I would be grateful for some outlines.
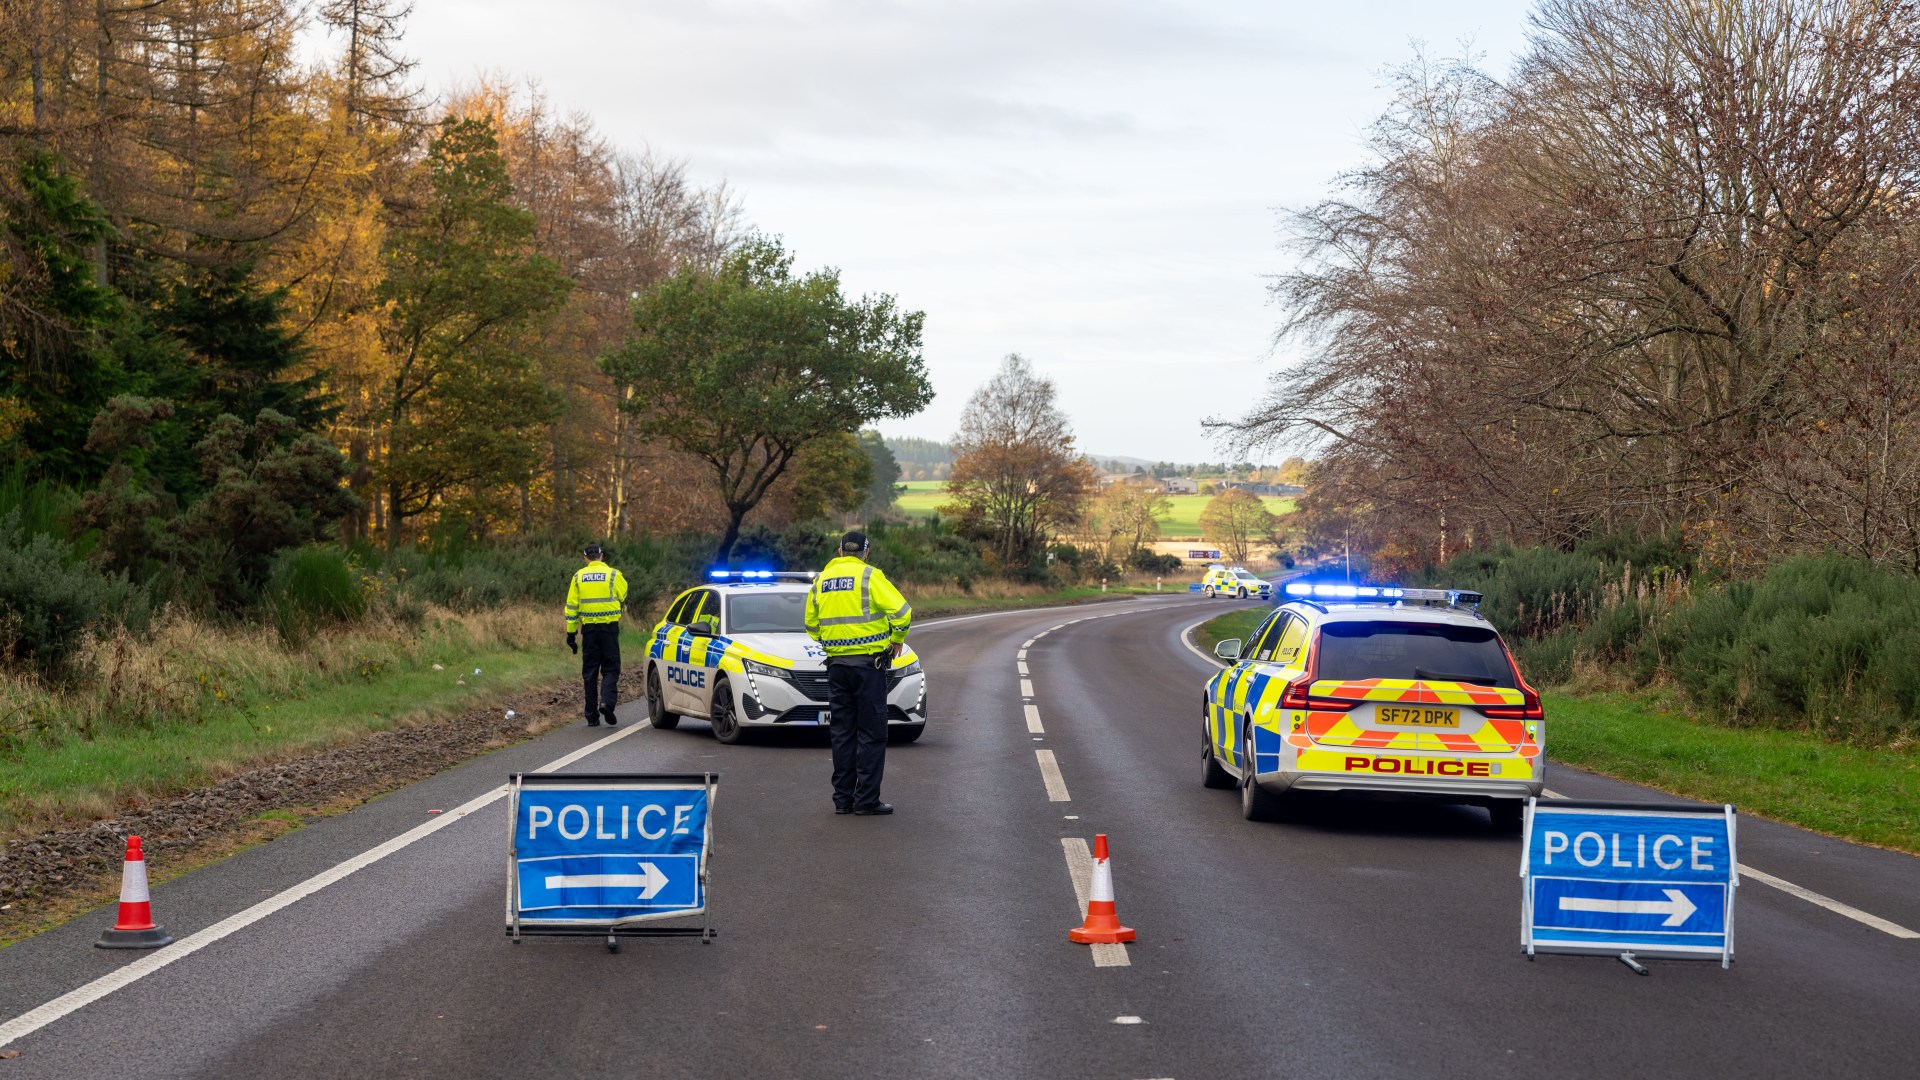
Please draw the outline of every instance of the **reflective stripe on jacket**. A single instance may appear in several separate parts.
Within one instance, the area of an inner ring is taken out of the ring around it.
[[[622,614],[623,605],[628,593],[628,586],[622,574],[601,561],[595,560],[575,573],[570,581],[565,610],[567,633],[577,632],[580,624],[601,624],[617,622]]]
[[[808,634],[820,643],[829,655],[871,654],[906,640],[911,619],[911,608],[905,598],[879,570],[854,557],[844,556],[833,559],[814,581],[807,598],[805,621]]]

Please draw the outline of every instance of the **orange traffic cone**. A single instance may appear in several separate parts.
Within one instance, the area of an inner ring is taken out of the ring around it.
[[[1121,925],[1117,916],[1106,835],[1098,834],[1095,841],[1093,869],[1089,901],[1083,925],[1070,931],[1070,940],[1077,943],[1121,943],[1136,940],[1135,930]]]
[[[117,922],[114,927],[105,931],[95,945],[101,948],[132,949],[154,948],[170,944],[173,940],[166,930],[152,922],[146,865],[139,836],[130,836],[123,866],[123,878]]]

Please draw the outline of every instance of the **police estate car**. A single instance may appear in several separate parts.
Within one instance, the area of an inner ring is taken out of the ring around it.
[[[1202,580],[1200,591],[1209,598],[1217,596],[1231,596],[1243,599],[1254,596],[1264,599],[1271,599],[1272,587],[1270,583],[1257,577],[1240,566],[1229,567],[1219,564],[1210,565]]]
[[[707,720],[716,739],[725,744],[738,743],[748,728],[824,725],[828,720],[826,656],[821,647],[807,635],[804,622],[806,598],[813,574],[760,571],[714,571],[708,584],[680,593],[655,628],[647,649],[645,674],[650,722],[656,728],[673,729],[684,715]],[[923,733],[927,715],[924,676],[918,658],[908,646],[895,661],[888,677],[888,715],[890,742],[912,742]]]
[[[1541,698],[1524,680],[1496,630],[1476,612],[1480,594],[1452,590],[1290,583],[1288,597],[1247,639],[1221,641],[1214,651],[1231,666],[1208,682],[1203,699],[1203,783],[1210,788],[1239,787],[1244,817],[1265,821],[1279,816],[1292,792],[1353,791],[1437,797],[1487,806],[1496,829],[1518,829],[1526,799],[1543,791],[1544,763]]]

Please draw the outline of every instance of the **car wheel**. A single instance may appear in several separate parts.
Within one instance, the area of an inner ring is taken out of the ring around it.
[[[723,677],[716,682],[709,713],[712,732],[718,742],[728,745],[738,744],[744,739],[744,730],[738,721],[735,703],[728,680]]]
[[[1519,832],[1523,827],[1525,805],[1524,801],[1516,799],[1502,799],[1489,803],[1488,808],[1493,830],[1500,833],[1507,834]]]
[[[1250,760],[1241,779],[1242,810],[1244,819],[1261,822],[1276,821],[1281,817],[1282,805],[1281,798],[1261,788],[1255,779],[1256,769]],[[1251,724],[1243,730],[1243,747],[1251,747]]]
[[[1209,599],[1214,598],[1216,591],[1214,587],[1209,584],[1202,589],[1203,596]]]
[[[650,726],[662,730],[671,730],[677,727],[681,718],[678,714],[667,710],[664,705],[664,700],[657,666],[649,665],[647,683],[648,713]]]
[[[1231,789],[1235,783],[1234,779],[1221,764],[1214,753],[1210,731],[1203,717],[1203,774],[1202,779],[1204,788],[1220,790]]]
[[[892,744],[909,744],[918,740],[925,731],[925,723],[909,724],[890,725],[888,729],[888,741]]]
[[[1237,593],[1237,598],[1243,600],[1248,597],[1248,590],[1244,587],[1240,587]]]

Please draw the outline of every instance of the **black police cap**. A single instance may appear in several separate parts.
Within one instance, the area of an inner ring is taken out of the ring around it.
[[[863,532],[856,530],[848,532],[843,536],[840,547],[843,552],[858,552],[865,551],[868,547],[868,538]]]

